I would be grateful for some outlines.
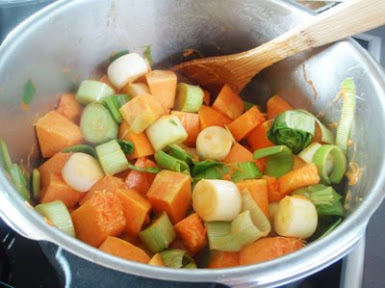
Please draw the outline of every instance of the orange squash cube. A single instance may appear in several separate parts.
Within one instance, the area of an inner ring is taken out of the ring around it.
[[[198,214],[194,213],[185,218],[179,222],[175,226],[175,231],[178,237],[182,240],[184,245],[188,250],[188,251],[192,256],[198,252],[202,249],[207,245],[207,233],[204,225],[201,219]]]
[[[147,94],[143,94],[134,98],[121,107],[120,111],[123,118],[128,124],[130,127],[130,131],[134,133],[142,133],[148,127],[156,121],[157,119],[166,114],[165,110],[162,106],[152,95]]]
[[[242,114],[245,109],[245,106],[243,101],[240,96],[233,91],[230,87],[229,85],[225,84],[220,91],[217,97],[212,106],[215,109],[220,112],[224,114],[228,117],[233,120],[237,118]]]
[[[123,207],[119,198],[113,192],[105,191],[99,191],[71,214],[76,234],[78,239],[94,247],[99,247],[102,242],[109,236],[118,236],[124,229],[126,225],[126,220],[124,216]]]
[[[254,179],[250,180],[246,180],[237,182],[236,184],[240,191],[247,189],[249,192],[252,198],[261,210],[266,216],[267,217],[269,217],[269,201],[268,194],[267,181],[263,179]]]
[[[131,170],[127,176],[125,183],[127,188],[134,190],[144,195],[146,195],[146,194],[153,182],[156,176],[156,174],[138,171],[136,170]],[[141,168],[148,168],[157,167],[157,164],[145,157],[140,157],[142,158],[138,158],[134,165]]]
[[[65,204],[67,208],[73,208],[77,204],[81,197],[82,193],[75,190],[66,184],[60,174],[53,173],[49,173],[48,176],[45,176],[47,182],[45,187],[41,190],[40,199],[39,203],[46,203],[51,202],[57,200],[61,200]]]
[[[130,128],[128,124],[124,121],[123,121],[120,126],[119,131],[119,138],[127,141],[131,141],[134,145],[134,150],[132,154],[127,156],[128,159],[131,160],[146,156],[149,156],[155,154],[155,151],[150,142],[146,134],[142,132],[143,133],[138,133],[138,134],[130,132]]]
[[[136,246],[128,242],[118,238],[110,236],[108,236],[100,246],[99,249],[105,252],[115,256],[129,260],[143,263],[147,263],[150,261],[150,257],[143,250]]]
[[[86,201],[90,199],[93,195],[99,191],[105,191],[114,192],[118,189],[126,187],[125,186],[123,180],[115,176],[109,175],[105,175],[104,177],[95,183],[87,193],[84,193],[85,195],[79,202],[80,205],[84,204]]]
[[[170,219],[174,224],[183,219],[191,205],[191,177],[185,174],[167,170],[163,170],[157,174],[147,194],[147,197],[153,208],[156,213],[166,211]]]
[[[74,94],[70,94],[68,93],[66,94],[62,94],[60,98],[59,103],[56,109],[57,113],[58,112],[65,117],[75,123],[79,123],[81,115],[83,110],[83,106],[77,101]]]
[[[191,113],[178,111],[172,111],[171,114],[177,116],[180,121],[182,125],[185,129],[188,135],[188,137],[183,143],[188,146],[191,147],[195,147],[197,137],[201,130],[200,129],[200,122],[199,115],[195,113]]]
[[[171,71],[163,70],[153,70],[145,75],[145,77],[151,93],[159,102],[165,109],[171,109],[174,107],[174,103],[176,94],[177,81],[177,77],[175,73]]]
[[[119,189],[115,192],[121,201],[123,208],[124,215],[126,219],[126,225],[123,231],[128,235],[134,237],[138,235],[144,225],[148,223],[150,219],[149,214],[151,209],[151,205],[148,200],[141,195],[137,192],[133,190],[125,189]]]
[[[66,147],[82,143],[83,142],[83,138],[79,127],[70,120],[60,114],[56,111],[50,111],[37,121],[35,125],[36,130],[41,152],[43,157],[46,158],[50,157],[66,148]]]
[[[208,106],[202,105],[202,106],[198,112],[200,123],[201,130],[202,130],[210,126],[219,126],[223,127],[231,123],[231,119],[229,118],[225,115]]]
[[[260,124],[265,121],[264,115],[262,114],[256,106],[253,106],[253,107],[240,116],[228,125],[228,127],[234,138],[237,142],[244,138],[255,128]]]

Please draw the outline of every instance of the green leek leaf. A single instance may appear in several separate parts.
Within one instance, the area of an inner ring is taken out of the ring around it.
[[[286,111],[277,116],[274,121],[268,132],[268,139],[277,145],[286,145],[292,150],[294,154],[298,154],[302,150],[309,145],[314,135],[315,131],[315,121],[314,117],[312,117],[300,111],[296,110],[289,110],[291,111]]]
[[[23,95],[22,97],[23,103],[29,105],[36,93],[36,88],[33,83],[31,79],[30,79],[24,84],[23,89]]]
[[[285,145],[279,145],[277,146],[269,147],[256,150],[253,157],[256,160],[263,157],[266,157],[266,167],[264,173],[265,175],[277,177],[278,178],[285,174],[291,170],[293,166],[293,155],[291,150]]]

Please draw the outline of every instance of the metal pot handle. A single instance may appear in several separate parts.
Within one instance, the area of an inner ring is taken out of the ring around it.
[[[341,275],[340,280],[340,288],[360,288],[362,285],[363,272],[364,268],[365,249],[366,237],[365,232],[361,238],[353,248],[351,252],[343,259]]]

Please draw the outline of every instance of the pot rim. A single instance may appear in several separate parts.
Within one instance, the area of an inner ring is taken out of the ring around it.
[[[126,273],[149,278],[187,282],[217,282],[229,284],[243,283],[247,282],[262,286],[281,285],[301,279],[322,269],[346,255],[355,244],[364,234],[365,229],[370,217],[379,206],[384,197],[383,189],[385,185],[385,160],[382,160],[381,169],[372,190],[352,214],[344,220],[338,228],[325,237],[310,244],[296,252],[277,259],[262,263],[246,266],[213,270],[205,269],[188,270],[157,267],[125,260],[105,253],[63,233],[57,229],[52,229],[38,214],[33,212],[16,191],[3,173],[0,173],[0,185],[3,189],[0,194],[0,216],[13,228],[19,233],[36,240],[45,240],[51,242],[80,257],[103,266]],[[61,0],[48,6],[28,18],[13,30],[6,38],[0,47],[0,64],[12,47],[19,44],[18,35],[35,27],[49,14],[52,16],[76,5],[77,0]],[[369,56],[367,52],[354,41],[350,39],[342,42],[354,48],[366,67],[378,89],[378,101],[385,112],[385,73],[377,63]],[[305,15],[313,14],[303,7],[283,0],[270,0],[272,3],[292,8]]]

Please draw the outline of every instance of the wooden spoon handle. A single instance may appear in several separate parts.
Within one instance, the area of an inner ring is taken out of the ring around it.
[[[385,0],[349,0],[330,9],[317,16],[309,23],[297,27],[287,32],[279,37],[256,48],[240,54],[242,54],[252,62],[258,63],[257,73],[263,69],[279,61],[298,53],[312,48],[319,47],[380,26],[385,24]]]

